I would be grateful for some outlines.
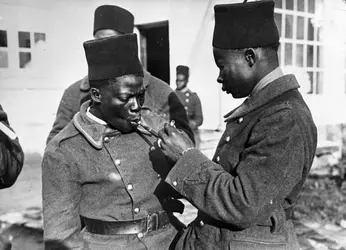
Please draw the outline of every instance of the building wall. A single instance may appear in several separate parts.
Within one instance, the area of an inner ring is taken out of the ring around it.
[[[141,24],[169,20],[170,46],[171,86],[175,88],[175,67],[179,64],[185,64],[190,67],[191,73],[189,87],[199,94],[202,103],[205,120],[202,128],[214,129],[224,127],[222,116],[240,104],[242,100],[236,100],[222,92],[219,85],[216,81],[218,70],[214,63],[211,44],[214,24],[213,15],[213,8],[214,4],[230,2],[223,0],[156,0],[146,1],[138,0],[100,1],[64,0],[60,1],[46,0],[14,0],[8,1],[0,0],[0,29],[8,30],[8,37],[9,69],[0,68],[0,102],[8,113],[11,123],[18,134],[25,150],[31,152],[43,152],[45,145],[45,140],[54,120],[57,107],[64,89],[87,73],[87,67],[82,43],[88,39],[92,39],[93,13],[96,7],[102,4],[116,4],[129,10],[135,15],[135,24]],[[329,0],[324,2],[321,18],[323,27],[324,37],[323,43],[325,47],[323,57],[325,67],[324,71],[323,92],[319,94],[304,95],[310,107],[318,124],[346,122],[346,115],[343,109],[346,103],[345,97],[346,55],[345,51],[346,45],[343,29],[345,25],[345,14],[346,4],[338,0]],[[32,58],[31,67],[19,69],[18,31],[42,32],[46,34],[46,42],[32,47]]]

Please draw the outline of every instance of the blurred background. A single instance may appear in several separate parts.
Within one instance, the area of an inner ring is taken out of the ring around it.
[[[204,122],[201,128],[202,151],[211,157],[214,149],[224,127],[223,116],[242,102],[222,93],[219,85],[216,81],[218,70],[214,62],[211,45],[214,23],[213,8],[214,4],[238,2],[230,0],[107,0],[0,0],[0,102],[9,117],[11,125],[17,133],[26,155],[26,163],[17,183],[11,189],[0,190],[0,221],[2,221],[2,231],[20,243],[22,239],[17,235],[34,234],[33,244],[17,249],[37,249],[42,232],[40,223],[41,193],[41,176],[40,165],[46,139],[54,121],[58,104],[63,92],[67,87],[87,74],[87,67],[82,42],[92,39],[94,10],[100,5],[106,4],[118,5],[131,11],[135,15],[136,32],[138,36],[140,60],[147,70],[175,88],[175,67],[180,64],[190,66],[190,76],[189,87],[198,94],[202,103]],[[345,176],[344,159],[346,155],[346,64],[346,2],[342,0],[275,0],[275,20],[280,32],[281,44],[279,51],[280,62],[284,72],[295,74],[301,86],[301,91],[311,110],[318,128],[319,138],[316,159],[296,214],[302,230],[302,246],[309,249],[339,249],[346,245],[341,239],[346,239],[346,217],[344,180]],[[33,230],[26,231],[18,225],[25,225]],[[321,236],[306,236],[307,232],[313,235],[312,231]]]

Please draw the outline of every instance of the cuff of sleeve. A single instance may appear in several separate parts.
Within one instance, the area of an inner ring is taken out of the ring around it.
[[[189,150],[179,159],[171,170],[168,174],[165,180],[166,182],[181,194],[185,196],[184,189],[184,182],[190,175],[196,171],[201,164],[209,160],[206,156],[197,149],[192,149],[190,150]]]

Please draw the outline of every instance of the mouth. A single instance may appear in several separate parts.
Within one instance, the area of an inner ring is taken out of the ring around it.
[[[139,116],[137,117],[135,117],[127,120],[134,126],[138,126],[139,122],[141,121],[141,117]]]

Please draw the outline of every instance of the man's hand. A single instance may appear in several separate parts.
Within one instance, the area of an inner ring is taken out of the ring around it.
[[[190,148],[193,148],[194,146],[193,142],[190,139],[185,133],[167,123],[164,125],[164,129],[160,130],[158,134],[159,134],[159,138],[162,140],[159,144],[163,153],[169,160],[175,164],[182,155],[182,152]]]

